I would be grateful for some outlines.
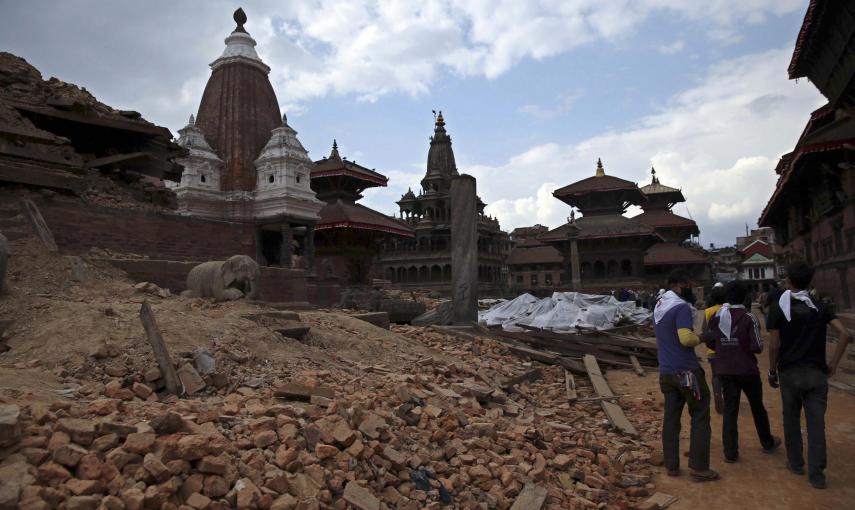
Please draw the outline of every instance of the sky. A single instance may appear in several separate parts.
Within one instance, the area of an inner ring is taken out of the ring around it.
[[[177,132],[197,110],[212,62],[224,49],[223,39],[235,28],[231,13],[241,5],[249,18],[245,28],[258,43],[257,52],[271,68],[270,79],[284,113],[314,160],[327,155],[335,138],[343,155],[390,177],[388,187],[368,190],[362,203],[388,214],[398,212],[395,202],[410,186],[416,191],[424,175],[434,110],[442,110],[460,171],[476,176],[478,193],[505,230],[540,223],[554,228],[565,222],[571,208],[551,196],[554,189],[593,175],[599,157],[607,173],[645,185],[654,166],[661,183],[682,189],[688,202],[675,206],[675,212],[698,221],[702,245],[732,245],[747,225],[753,228],[776,183],[774,169],[780,156],[791,151],[811,112],[826,102],[810,82],[787,80],[787,68],[808,0],[387,0],[195,1],[66,0],[61,2],[0,0],[0,50],[22,56],[43,73],[82,86],[111,107],[140,111],[146,119]]]

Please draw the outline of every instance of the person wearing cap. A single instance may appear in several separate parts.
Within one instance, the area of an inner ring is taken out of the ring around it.
[[[778,301],[771,304],[768,321],[770,335],[769,358],[769,383],[774,388],[780,387],[782,400],[784,439],[787,455],[787,466],[791,472],[800,475],[805,474],[801,422],[802,408],[804,412],[808,443],[808,478],[811,485],[819,490],[826,487],[825,469],[827,462],[825,431],[825,414],[827,409],[828,377],[834,374],[851,339],[846,329],[832,311],[809,294],[808,290],[815,270],[804,262],[794,262],[786,267],[789,289],[782,293]],[[838,337],[838,344],[830,362],[826,364],[826,338],[829,324]]]
[[[751,409],[755,426],[763,451],[769,454],[780,446],[781,440],[771,434],[770,424],[767,412],[763,404],[762,383],[756,355],[762,352],[763,347],[761,338],[759,320],[742,304],[748,291],[743,282],[733,281],[724,286],[724,303],[710,321],[709,334],[705,336],[706,345],[715,350],[715,373],[720,381],[724,403],[722,433],[725,462],[734,463],[739,459],[738,422],[741,394],[745,393]]]

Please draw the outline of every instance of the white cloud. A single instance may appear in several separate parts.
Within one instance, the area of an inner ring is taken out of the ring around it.
[[[427,94],[442,68],[463,76],[499,77],[524,58],[541,59],[567,52],[598,41],[615,42],[627,37],[653,12],[661,11],[706,25],[709,37],[731,42],[742,26],[763,21],[767,16],[784,14],[803,8],[803,0],[722,0],[711,2],[687,2],[672,0],[615,1],[575,0],[546,0],[535,2],[521,2],[517,0],[435,0],[408,2],[400,0],[356,1],[314,0],[295,5],[290,19],[271,18],[271,22],[284,28],[263,43],[288,48],[272,54],[271,63],[276,81],[283,84],[284,102],[293,102],[333,94],[354,94],[361,100],[374,101],[388,93]],[[524,105],[521,109],[540,117],[551,115],[552,108],[536,105]],[[683,50],[683,40],[658,48],[663,53],[672,54]]]
[[[249,18],[247,29],[258,42],[259,55],[272,67],[271,80],[282,104],[290,109],[310,99],[332,95],[351,95],[363,101],[375,101],[386,94],[401,93],[416,96],[430,92],[441,72],[497,78],[523,59],[542,59],[596,43],[618,43],[632,36],[654,12],[702,25],[710,37],[729,39],[750,24],[804,8],[804,0],[715,0],[707,1],[663,0],[545,0],[533,1],[501,0],[306,0],[290,2],[258,0],[245,7]],[[35,55],[34,65],[67,80],[88,85],[107,104],[138,109],[154,120],[175,128],[183,126],[189,113],[195,110],[208,69],[204,66],[222,52],[222,40],[233,26],[228,18],[235,5],[224,0],[212,0],[202,5],[181,1],[164,9],[152,9],[148,3],[86,1],[50,3],[43,0],[8,2],[0,19],[0,45],[12,51]],[[548,115],[549,105],[525,105],[535,115]],[[100,37],[81,38],[81,30]]]
[[[518,111],[528,114],[540,120],[550,120],[561,117],[570,112],[573,106],[583,95],[580,91],[563,94],[556,98],[554,103],[546,106],[538,104],[527,104],[518,108]]]
[[[672,43],[668,44],[664,44],[657,47],[657,51],[661,54],[666,55],[673,55],[678,53],[682,51],[685,46],[685,42],[681,40],[677,40]]]
[[[780,155],[791,150],[811,111],[823,103],[823,99],[808,82],[798,83],[787,81],[786,70],[791,50],[785,48],[746,56],[713,65],[698,85],[675,95],[660,112],[643,118],[625,129],[608,132],[571,144],[552,143],[535,146],[511,158],[501,166],[473,166],[461,169],[476,176],[490,213],[497,215],[506,229],[538,223],[556,226],[565,221],[570,208],[548,195],[556,182],[562,186],[594,174],[596,158],[602,157],[607,173],[641,183],[648,182],[650,166],[654,166],[662,183],[682,188],[688,202],[675,207],[679,215],[691,214],[699,224],[704,242],[733,243],[733,235],[746,223],[754,225],[775,185],[774,167]]]

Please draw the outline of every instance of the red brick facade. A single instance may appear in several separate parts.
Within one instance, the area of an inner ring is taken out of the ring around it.
[[[75,201],[57,199],[37,203],[61,250],[72,253],[83,253],[94,247],[104,248],[117,253],[132,253],[146,255],[151,259],[200,261],[223,259],[236,254],[244,254],[255,257],[254,224],[218,221],[182,216],[174,214],[91,206]]]

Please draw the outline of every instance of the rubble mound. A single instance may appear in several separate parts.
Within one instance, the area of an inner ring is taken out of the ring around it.
[[[147,121],[137,112],[115,109],[99,101],[84,88],[55,78],[44,80],[40,72],[24,59],[7,52],[0,52],[0,160],[7,172],[0,175],[0,186],[28,186],[72,193],[93,204],[122,208],[161,210],[176,209],[175,194],[163,185],[162,179],[180,179],[181,169],[173,160],[186,152],[173,142],[169,130]]]
[[[469,339],[415,326],[393,326],[390,332],[337,311],[285,312],[242,301],[222,303],[183,298],[152,284],[132,284],[119,270],[82,256],[85,277],[73,279],[67,257],[46,252],[32,239],[13,240],[8,293],[0,298],[0,315],[15,319],[7,334],[10,350],[0,356],[0,505],[30,508],[254,508],[265,509],[320,508],[510,508],[518,498],[539,502],[537,508],[629,508],[652,493],[650,440],[657,434],[657,404],[647,395],[623,399],[621,404],[635,420],[641,439],[613,432],[597,403],[568,403],[562,367],[535,364],[512,356],[505,345],[483,337]],[[181,398],[167,394],[138,316],[143,301],[149,301],[187,393]],[[276,332],[296,322],[310,328],[302,342]],[[578,380],[580,397],[594,394],[587,381]]]

